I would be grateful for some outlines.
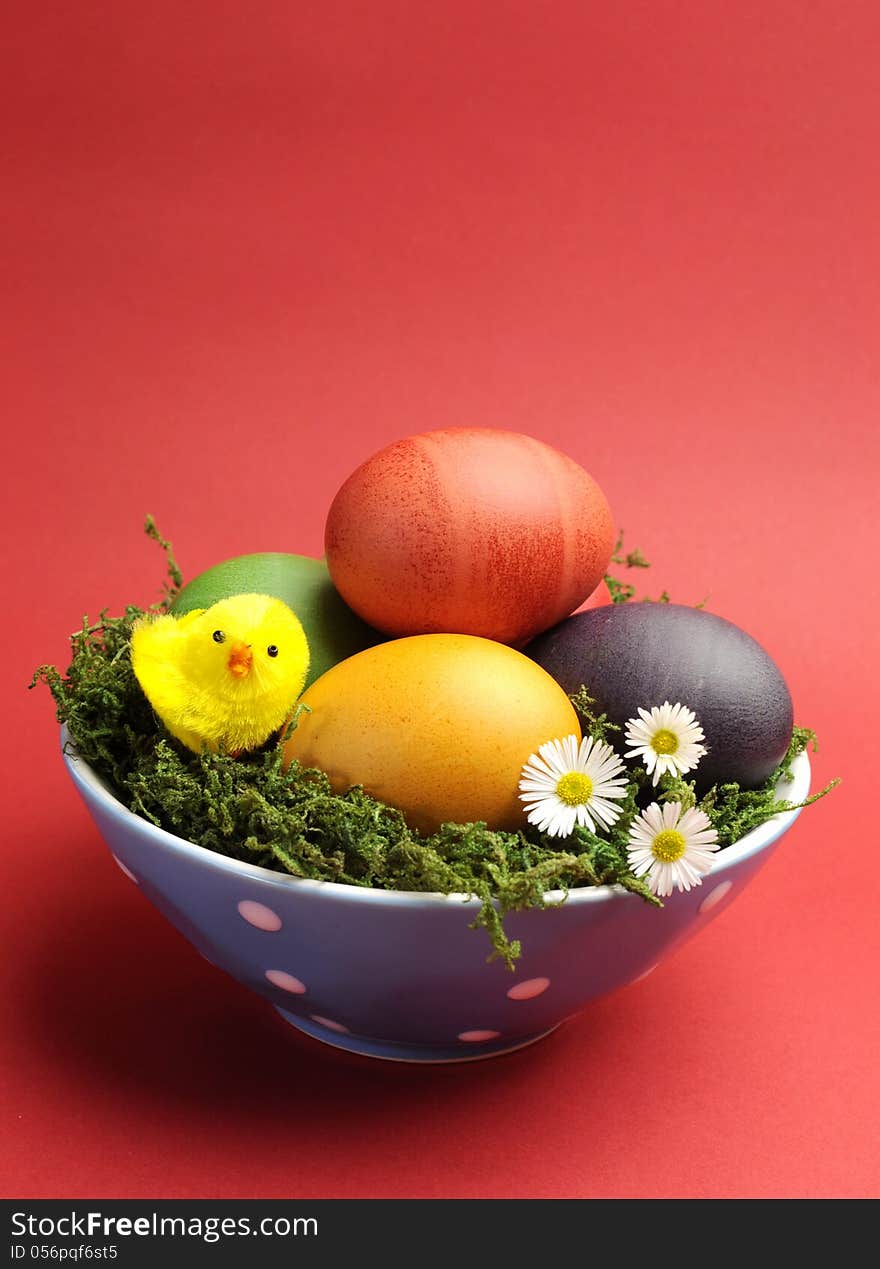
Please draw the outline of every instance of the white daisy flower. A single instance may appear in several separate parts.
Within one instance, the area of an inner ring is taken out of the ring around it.
[[[653,786],[657,785],[663,772],[683,775],[694,768],[709,750],[701,743],[705,738],[703,731],[693,712],[679,702],[673,706],[667,701],[660,707],[654,706],[649,712],[639,707],[638,718],[629,719],[626,725],[625,740],[634,747],[626,752],[626,757],[638,757],[644,760],[648,774],[653,773]]]
[[[719,849],[716,830],[704,812],[692,807],[683,813],[681,802],[671,802],[661,805],[654,802],[635,819],[630,829],[627,851],[631,869],[636,877],[645,876],[652,892],[662,897],[671,894],[675,885],[684,892],[701,883],[702,877],[711,867],[714,853]]]
[[[552,836],[569,836],[577,825],[586,825],[591,832],[598,831],[596,825],[608,827],[620,816],[620,808],[613,804],[624,796],[627,782],[624,764],[610,746],[587,736],[579,741],[575,734],[562,739],[547,741],[525,764],[519,785],[521,798],[528,810],[527,820]]]

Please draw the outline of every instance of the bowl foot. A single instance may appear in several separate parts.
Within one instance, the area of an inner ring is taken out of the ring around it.
[[[445,1046],[409,1045],[377,1040],[345,1034],[275,1006],[281,1017],[292,1026],[313,1038],[329,1045],[355,1054],[392,1061],[412,1063],[448,1063],[477,1061],[515,1051],[533,1044],[556,1030],[556,1026],[534,1035],[512,1039],[502,1039],[466,1045],[461,1043]]]

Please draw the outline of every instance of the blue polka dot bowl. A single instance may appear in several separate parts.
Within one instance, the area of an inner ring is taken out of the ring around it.
[[[403,1061],[450,1062],[490,1057],[531,1044],[583,1009],[592,1000],[648,975],[668,953],[729,906],[764,863],[800,812],[781,813],[718,854],[701,887],[669,897],[661,910],[616,886],[574,889],[560,906],[508,914],[504,928],[523,945],[513,974],[501,961],[486,962],[490,949],[485,931],[470,929],[480,903],[465,896],[395,892],[299,879],[228,858],[170,834],[124,808],[87,764],[68,751],[64,759],[75,785],[123,872],[205,958],[269,1001],[290,1024],[309,1035],[355,1053]],[[805,753],[796,760],[791,783],[779,787],[780,796],[800,802],[809,792],[810,765]]]

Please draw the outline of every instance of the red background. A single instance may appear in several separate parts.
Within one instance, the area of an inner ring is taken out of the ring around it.
[[[2,1192],[9,1196],[322,1196],[867,1195],[880,1190],[877,865],[876,772],[878,369],[880,174],[877,5],[872,0],[487,3],[94,3],[25,5],[4,23],[3,315],[7,590],[3,636],[6,817],[2,854]],[[629,539],[654,561],[644,585],[687,603],[702,599],[763,641],[789,677],[798,719],[821,734],[815,781],[844,775],[842,789],[805,814],[743,899],[648,979],[605,1000],[533,1049],[483,1064],[423,1070],[350,1058],[296,1036],[265,1005],[203,962],[118,873],[63,772],[48,694],[23,690],[36,663],[66,660],[66,637],[85,611],[154,599],[163,577],[159,552],[140,532],[147,510],[172,539],[187,577],[226,556],[263,549],[320,554],[324,512],[353,466],[394,437],[453,424],[504,426],[533,433],[574,455],[601,482]]]

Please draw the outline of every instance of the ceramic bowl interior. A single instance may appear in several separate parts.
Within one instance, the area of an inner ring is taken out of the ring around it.
[[[469,928],[481,905],[469,896],[395,892],[300,879],[222,856],[160,829],[125,808],[90,767],[62,743],[69,773],[122,871],[204,957],[271,1002],[292,1026],[334,1045],[368,1055],[408,1061],[459,1061],[491,1056],[530,1044],[585,1008],[592,1000],[649,974],[668,953],[734,902],[796,819],[799,810],[779,814],[719,853],[700,888],[670,896],[660,910],[618,887],[591,887],[547,895],[556,906],[508,914],[504,928],[523,945],[514,973],[498,960],[487,960],[491,951],[485,931]],[[796,803],[808,795],[811,771],[806,753],[795,761],[792,782],[778,787],[780,796]]]

